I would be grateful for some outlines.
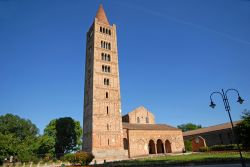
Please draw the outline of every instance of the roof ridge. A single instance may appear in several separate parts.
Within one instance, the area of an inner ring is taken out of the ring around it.
[[[196,135],[198,134],[210,132],[214,131],[218,131],[218,130],[231,128],[231,126],[230,122],[228,122],[220,124],[207,127],[197,129],[184,132],[183,133],[184,136]],[[240,122],[242,120],[237,120],[239,121],[234,121],[233,123],[234,125]]]
[[[223,125],[230,124],[230,122],[224,122],[226,123],[221,123],[219,124],[206,127],[203,127],[198,129],[187,131],[185,132],[189,132],[203,129],[210,128]],[[233,121],[233,124],[235,124],[241,121],[242,120],[237,120],[239,121]]]

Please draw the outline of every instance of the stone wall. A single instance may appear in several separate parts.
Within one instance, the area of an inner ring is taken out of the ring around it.
[[[204,133],[192,135],[190,136],[184,136],[184,140],[191,140],[199,136],[201,136],[205,141],[207,146],[220,145],[234,144],[236,143],[233,138],[231,129],[229,127],[228,129],[224,129],[216,131],[212,131]]]
[[[133,123],[148,124],[146,123],[151,124],[155,124],[155,120],[154,115],[145,108],[146,107],[141,106],[130,112],[126,115],[124,116],[123,121],[126,122],[128,121],[129,123]]]

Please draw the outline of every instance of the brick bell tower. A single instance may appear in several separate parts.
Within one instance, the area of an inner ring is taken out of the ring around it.
[[[123,159],[127,157],[127,153],[123,148],[123,137],[121,113],[120,86],[119,77],[118,58],[117,45],[116,26],[109,23],[102,5],[100,5],[92,25],[87,33],[86,48],[85,80],[84,96],[83,141],[83,150],[85,151],[92,152],[98,161],[105,160]]]

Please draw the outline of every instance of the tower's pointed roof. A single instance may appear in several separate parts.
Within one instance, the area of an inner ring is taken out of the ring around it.
[[[96,14],[95,18],[99,19],[97,20],[101,22],[102,22],[106,24],[109,24],[109,22],[107,18],[104,10],[102,5],[101,3]]]

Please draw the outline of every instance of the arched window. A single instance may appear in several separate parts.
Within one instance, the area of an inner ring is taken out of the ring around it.
[[[106,92],[106,98],[108,98],[108,92]]]
[[[109,35],[111,35],[111,30],[109,30]]]
[[[105,54],[105,60],[104,58],[105,62],[107,58],[107,54]]]
[[[108,49],[111,50],[111,44],[109,42],[108,47]]]
[[[104,53],[100,54],[102,55],[102,60],[104,60]]]
[[[106,43],[106,49],[108,49],[109,45],[109,43]]]
[[[108,67],[108,71],[110,74],[110,67]]]
[[[124,150],[128,150],[128,139],[127,138],[123,138]]]
[[[102,27],[100,27],[100,32],[102,32]]]
[[[103,26],[103,34],[105,32],[105,28]]]
[[[108,53],[108,61],[112,60],[110,59],[110,55]]]
[[[103,41],[101,41],[101,48],[103,48]]]
[[[108,29],[106,29],[106,34],[108,34]]]
[[[109,142],[109,138],[108,141],[108,146],[110,143]]]
[[[106,110],[108,116],[109,113],[109,107],[107,105]]]
[[[141,118],[137,117],[137,123],[140,123],[140,119]]]
[[[102,66],[102,70],[104,73],[104,68],[105,68],[103,64]]]
[[[109,79],[105,78],[104,79],[104,85],[109,85]]]

